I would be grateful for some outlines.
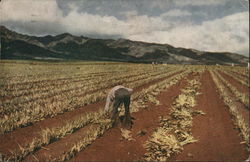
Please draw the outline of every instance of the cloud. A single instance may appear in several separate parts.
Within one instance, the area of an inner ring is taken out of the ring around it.
[[[172,10],[171,10],[160,15],[162,17],[177,17],[190,16],[193,14],[185,10],[174,9]]]
[[[167,31],[155,31],[148,35],[134,35],[130,37],[130,39],[139,40],[146,40],[150,42],[168,43],[176,46],[196,49],[208,51],[216,51],[223,52],[227,51],[244,53],[247,56],[249,56],[249,12],[243,12],[223,17],[225,18],[218,19],[211,21],[206,21],[199,25],[194,25],[180,26],[176,27],[171,30]]]
[[[198,24],[185,18],[187,17],[191,18],[195,13],[188,10],[174,8],[163,13],[157,16],[150,16],[146,14],[138,13],[138,11],[133,9],[119,13],[125,16],[122,20],[112,15],[104,15],[85,12],[79,8],[79,6],[72,4],[68,7],[68,11],[66,15],[56,2],[57,1],[47,0],[48,1],[40,0],[27,0],[23,1],[3,0],[0,4],[0,23],[20,32],[34,35],[57,34],[67,32],[77,35],[92,36],[97,37],[104,36],[108,38],[116,38],[120,37],[135,40],[160,43],[167,43],[174,46],[199,49],[199,50],[214,51],[223,51],[238,52],[249,56],[249,25],[249,12],[244,12],[236,13],[220,18],[202,22]],[[186,1],[184,2],[199,5],[217,4],[217,1],[198,1],[200,2],[194,1]],[[173,1],[177,3],[181,1]]]
[[[60,10],[57,9],[57,3],[54,1],[44,1],[40,0],[32,1],[29,0],[17,1],[3,0],[0,5],[1,12],[1,19],[0,17],[1,22],[7,20],[17,21],[21,21],[25,22],[33,20],[36,21],[49,21],[51,22],[58,21],[62,14]]]
[[[4,25],[9,26],[13,29],[18,30],[16,31],[21,32],[29,34],[34,34],[38,35],[48,33],[48,34],[57,33],[61,31],[63,31],[59,29],[64,27],[61,26],[62,18],[62,11],[58,9],[57,3],[54,1],[45,1],[39,0],[33,1],[27,0],[19,1],[7,0],[3,0],[0,4],[0,21],[1,25]]]
[[[182,0],[177,0],[173,2],[178,6],[189,6],[187,5],[192,6],[203,6],[216,5],[223,4],[228,0],[184,0],[186,1]]]
[[[70,5],[71,11],[67,15],[63,15],[62,11],[57,5],[56,1],[45,1],[39,0],[33,1],[29,0],[21,1],[6,0],[0,6],[1,19],[0,18],[1,23],[5,24],[9,22],[14,23],[15,21],[16,25],[21,26],[23,31],[26,29],[22,27],[26,25],[31,31],[25,31],[28,32],[32,32],[32,29],[28,26],[32,26],[36,31],[42,27],[40,27],[41,23],[46,24],[51,24],[58,23],[55,27],[55,33],[58,29],[58,25],[62,25],[59,27],[65,29],[65,32],[68,32],[79,35],[91,34],[102,35],[102,34],[109,35],[120,35],[126,37],[129,35],[147,33],[153,30],[165,30],[169,25],[169,23],[164,21],[159,17],[150,17],[146,15],[138,15],[137,12],[132,11],[131,13],[127,12],[127,16],[126,20],[120,20],[113,16],[93,14],[90,14],[86,12],[78,12],[78,7],[74,5]],[[15,10],[15,12],[11,11]]]

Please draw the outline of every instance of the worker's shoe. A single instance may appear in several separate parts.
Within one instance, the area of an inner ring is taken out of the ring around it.
[[[130,129],[132,128],[132,124],[131,117],[125,117],[122,123],[122,124],[125,128]]]

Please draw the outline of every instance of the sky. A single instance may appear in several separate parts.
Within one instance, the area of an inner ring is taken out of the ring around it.
[[[137,41],[152,42],[171,45],[177,47],[191,48],[204,51],[219,52],[232,52],[241,54],[249,57],[249,0],[1,0],[0,5],[0,25],[3,25],[12,30],[25,34],[40,36],[49,35],[55,35],[67,32],[77,36],[85,36],[94,38],[113,39],[123,38]]]

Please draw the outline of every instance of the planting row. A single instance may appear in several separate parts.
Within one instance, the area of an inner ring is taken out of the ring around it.
[[[55,91],[52,90],[48,92],[48,94],[39,93],[31,96],[21,96],[8,101],[9,100],[5,101],[1,104],[2,109],[1,110],[2,114],[6,115],[9,113],[7,112],[11,113],[16,110],[16,111],[20,111],[22,107],[23,107],[27,108],[27,104],[34,103],[41,103],[45,102],[47,103],[59,101],[76,97],[81,97],[84,95],[92,93],[95,91],[99,90],[104,89],[113,85],[121,83],[129,83],[133,82],[134,84],[141,83],[145,83],[143,82],[149,80],[159,77],[162,73],[166,72],[164,71],[166,70],[158,72],[152,73],[147,74],[137,75],[130,77],[131,75],[127,74],[119,76],[114,76],[110,78],[102,79],[104,78],[97,78],[84,84],[83,85],[82,87],[78,87],[71,89],[59,89]],[[167,68],[168,72],[163,75],[165,75],[169,72]]]
[[[100,112],[95,113],[95,115],[93,114],[92,122],[87,124],[88,127],[90,127],[87,131],[83,130],[85,127],[70,135],[63,139],[62,142],[64,142],[64,140],[71,139],[72,136],[76,136],[76,134],[82,134],[75,143],[71,144],[70,143],[65,151],[65,149],[53,156],[50,160],[53,161],[60,161],[67,160],[74,156],[75,154],[83,149],[101,135],[109,128],[110,128],[110,121],[106,119],[105,118],[103,110],[98,111]],[[177,83],[190,72],[187,71],[186,72],[173,76],[165,80],[140,91],[133,94],[131,109],[131,112],[136,112],[143,108],[147,108],[147,104],[148,102],[152,102],[157,104],[156,96],[163,90],[168,88],[173,85]],[[58,145],[57,143],[58,149],[60,146],[60,141],[58,141]],[[45,157],[41,157],[43,158],[38,160],[43,160],[47,158]],[[121,115],[123,115],[123,108],[120,114]],[[69,123],[72,127],[75,124]],[[36,153],[33,155],[36,156]]]
[[[160,117],[159,121],[160,125],[153,133],[149,139],[146,142],[144,146],[147,151],[143,158],[147,161],[166,161],[171,155],[179,153],[183,150],[183,146],[189,143],[192,143],[197,141],[192,135],[191,131],[192,127],[193,117],[199,114],[205,114],[201,111],[192,109],[196,104],[196,100],[195,97],[199,94],[198,92],[200,85],[199,76],[195,80],[190,80],[187,87],[183,89],[181,94],[177,96],[172,105],[170,109],[170,113],[168,116]]]
[[[105,118],[104,113],[102,108],[100,108],[100,111],[84,114],[84,116],[79,115],[78,117],[64,123],[67,124],[59,128],[57,127],[53,129],[45,129],[41,131],[42,135],[38,138],[34,139],[33,141],[26,145],[22,146],[22,151],[18,153],[14,153],[7,158],[15,159],[19,159],[23,157],[27,154],[35,149],[39,148],[42,146],[46,145],[51,142],[51,140],[55,139],[59,139],[65,136],[65,135],[73,133],[73,136],[78,132],[81,132],[80,135],[81,135],[80,141],[77,141],[66,146],[68,148],[67,152],[64,151],[61,156],[53,160],[64,160],[70,158],[74,154],[84,148],[100,135],[104,133],[104,131],[110,127],[110,121]],[[173,76],[147,88],[133,94],[132,102],[131,109],[132,107],[132,112],[137,111],[141,108],[143,108],[146,102],[151,100],[153,96],[157,95],[161,89],[166,88],[176,83],[182,78],[188,74],[188,70],[186,72],[179,74]],[[82,132],[82,130],[88,128],[87,131]],[[67,136],[66,138],[71,138]],[[73,131],[78,130],[77,132]],[[174,74],[174,72],[171,73]]]
[[[11,104],[6,104],[2,109],[3,114],[3,118],[0,119],[0,123],[2,127],[0,132],[10,131],[20,126],[24,126],[28,124],[32,123],[36,121],[42,120],[46,117],[53,116],[66,111],[70,111],[76,108],[92,103],[102,100],[106,97],[106,91],[113,86],[117,85],[119,83],[125,83],[124,85],[129,87],[134,88],[160,78],[166,77],[171,74],[180,71],[177,69],[175,70],[169,71],[164,74],[149,74],[144,78],[139,80],[135,78],[125,78],[122,80],[117,80],[115,79],[111,81],[104,82],[101,84],[94,85],[90,84],[88,87],[84,87],[84,89],[71,91],[53,96],[48,98],[35,100],[35,102],[30,102]]]
[[[226,85],[235,96],[238,99],[245,105],[245,107],[249,109],[249,94],[246,94],[241,92],[231,84],[230,83],[230,82],[225,79],[215,70],[214,71],[214,72],[217,76],[222,82],[225,86]]]
[[[249,88],[249,78],[242,76],[238,74],[233,71],[228,70],[224,70],[223,72],[237,81],[243,85]]]
[[[86,74],[94,71],[95,73],[110,72],[121,71],[129,68],[132,69],[132,67],[139,67],[139,65],[133,65],[130,67],[128,67],[132,64],[124,64],[116,65],[110,64],[103,66],[105,65],[88,65],[82,64],[84,65],[60,64],[56,65],[52,64],[32,65],[22,64],[1,64],[0,79],[1,83],[3,83],[3,81],[7,81],[8,84],[13,84],[29,82],[34,82],[46,79],[54,79],[72,76],[75,76],[80,75],[84,73]]]
[[[6,99],[2,101],[3,105],[6,104],[11,104],[27,102],[30,100],[33,101],[37,99],[43,98],[47,98],[59,94],[76,90],[80,91],[76,93],[81,93],[81,89],[82,90],[90,85],[98,85],[102,83],[111,81],[116,80],[121,80],[127,78],[135,78],[139,76],[144,76],[144,77],[148,74],[145,72],[141,72],[135,71],[135,72],[131,74],[127,73],[123,74],[112,74],[101,76],[86,76],[83,80],[82,78],[75,80],[66,80],[63,84],[46,82],[47,83],[42,83],[38,85],[28,84],[29,87],[22,90],[16,89],[17,90],[11,92],[11,94],[6,91],[5,95],[4,95]]]
[[[235,124],[240,130],[242,136],[246,145],[248,145],[248,150],[249,148],[249,111],[245,109],[241,108],[241,107],[238,103],[236,98],[230,94],[230,92],[220,79],[213,70],[210,70],[210,72],[215,83],[219,91],[219,93],[222,98],[224,102],[229,108],[229,110],[233,117]]]
[[[225,66],[221,67],[221,69],[231,72],[232,72],[238,76],[243,76],[241,77],[249,78],[249,69],[245,67],[236,67]]]
[[[2,91],[8,91],[6,92],[13,91],[18,91],[28,89],[30,88],[43,87],[47,85],[53,84],[58,85],[65,83],[63,82],[69,83],[72,81],[84,79],[84,78],[89,77],[110,75],[114,75],[118,74],[127,73],[128,71],[137,72],[141,71],[150,70],[146,65],[139,67],[135,65],[131,65],[126,67],[121,68],[117,68],[113,67],[113,70],[111,70],[109,65],[105,66],[104,65],[102,70],[97,70],[101,67],[96,67],[96,69],[89,67],[83,67],[83,69],[78,71],[78,70],[73,71],[73,69],[71,73],[65,73],[63,69],[59,71],[56,73],[50,73],[45,77],[39,77],[39,73],[37,74],[38,76],[29,78],[17,79],[13,79],[16,81],[23,81],[20,83],[12,83],[10,79],[6,80],[5,82],[3,81],[0,82],[2,89]],[[33,79],[36,78],[36,80]],[[77,71],[79,72],[74,72]],[[34,73],[36,72],[31,72]]]

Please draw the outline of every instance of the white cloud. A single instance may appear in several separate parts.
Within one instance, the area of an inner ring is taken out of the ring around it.
[[[47,21],[52,22],[60,20],[62,13],[60,9],[59,11],[57,5],[56,1],[52,1],[46,0],[45,1],[41,0],[37,0],[33,1],[29,0],[22,0],[18,1],[8,0],[3,0],[0,4],[0,15],[1,13],[0,21],[3,22],[8,20],[17,21],[21,21],[25,22],[33,20],[34,21]]]
[[[169,31],[155,31],[148,35],[134,35],[130,37],[130,39],[139,40],[144,40],[151,42],[168,43],[176,46],[196,49],[210,51],[218,51],[222,52],[226,51],[237,52],[245,52],[244,54],[249,57],[249,12],[243,12],[227,16],[223,18],[210,21],[203,22],[201,25],[197,25],[179,26]]]
[[[167,43],[176,46],[211,51],[221,51],[240,52],[249,55],[249,12],[236,13],[219,19],[204,22],[200,25],[178,21],[178,17],[188,16],[192,16],[192,14],[184,10],[173,9],[157,17],[151,17],[147,15],[140,15],[135,11],[123,12],[126,16],[126,20],[121,20],[113,16],[89,14],[85,12],[77,13],[77,6],[73,5],[69,6],[71,10],[65,17],[60,9],[57,5],[56,1],[48,0],[35,0],[37,1],[29,0],[20,1],[8,0],[3,0],[0,4],[0,23],[4,25],[11,22],[22,31],[28,33],[40,33],[54,34],[62,31],[71,33],[77,35],[118,35],[124,38],[143,41],[162,43]],[[209,3],[218,3],[212,0],[210,1],[195,2],[196,4]],[[171,17],[177,17],[177,19],[165,19],[170,16]],[[30,22],[35,21],[35,23]]]

